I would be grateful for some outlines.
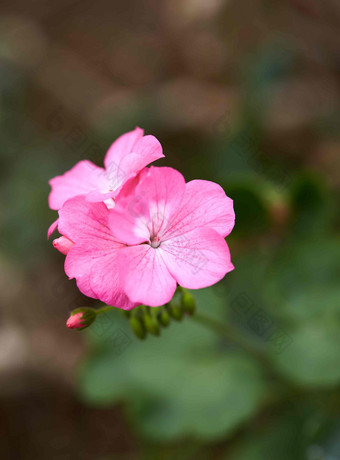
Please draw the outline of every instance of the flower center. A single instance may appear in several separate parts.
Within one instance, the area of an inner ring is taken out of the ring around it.
[[[160,246],[161,242],[160,238],[157,236],[151,236],[150,240],[150,244],[152,248],[158,248]]]

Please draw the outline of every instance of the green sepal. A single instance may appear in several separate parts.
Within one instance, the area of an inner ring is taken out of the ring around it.
[[[149,332],[153,335],[158,336],[160,335],[160,329],[159,324],[156,318],[153,316],[147,313],[146,313],[143,318],[144,324],[148,332]]]
[[[181,321],[183,319],[184,313],[183,309],[182,308],[179,304],[175,303],[177,304],[169,304],[167,309],[168,309],[170,316],[177,321]]]
[[[170,315],[169,314],[166,310],[162,310],[162,311],[158,313],[157,317],[160,324],[164,327],[168,327],[171,321]]]
[[[142,321],[136,316],[132,316],[129,320],[130,326],[132,330],[136,337],[140,339],[140,340],[144,340],[146,336],[146,331]]]
[[[83,326],[80,328],[75,328],[76,330],[81,331],[85,329],[91,325],[96,319],[96,312],[93,308],[87,307],[80,307],[72,311],[71,316],[73,316],[78,313],[82,313],[82,319],[81,319]]]
[[[195,313],[196,307],[196,303],[194,298],[191,293],[190,294],[187,290],[186,292],[184,292],[181,298],[181,305],[184,311],[190,315],[192,315]]]

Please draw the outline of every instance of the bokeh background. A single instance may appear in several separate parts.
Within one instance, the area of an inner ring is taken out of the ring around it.
[[[336,0],[249,1],[205,0],[45,1],[1,0],[0,13],[0,459],[30,460],[197,459],[244,460],[340,460],[340,244],[339,240],[340,104],[340,3]],[[248,353],[235,341],[220,337],[189,318],[164,330],[160,338],[150,337],[142,344],[133,335],[121,314],[108,314],[85,333],[67,330],[64,323],[72,308],[99,305],[79,294],[73,281],[68,281],[63,270],[63,258],[46,239],[46,230],[56,216],[47,206],[48,180],[87,157],[101,166],[105,152],[116,137],[138,125],[161,140],[167,159],[158,162],[178,168],[188,180],[195,178],[218,181],[235,203],[237,225],[228,240],[236,269],[216,286],[194,293],[200,311],[232,327],[242,339],[251,343]],[[259,351],[267,357],[263,363],[255,354]]]

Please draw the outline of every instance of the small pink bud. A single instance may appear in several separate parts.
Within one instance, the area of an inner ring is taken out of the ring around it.
[[[92,324],[96,319],[97,314],[95,310],[91,308],[87,307],[81,307],[74,310],[71,314],[66,323],[67,327],[71,329],[83,330]]]
[[[71,329],[79,329],[85,327],[86,325],[83,320],[83,313],[81,312],[79,312],[69,317],[66,323],[67,327]]]
[[[67,255],[67,254],[74,243],[69,239],[67,237],[61,236],[53,241],[53,246],[60,252],[65,255]]]

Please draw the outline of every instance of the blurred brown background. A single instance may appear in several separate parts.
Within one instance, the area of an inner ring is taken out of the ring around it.
[[[0,459],[95,459],[182,458],[196,458],[196,454],[186,454],[186,444],[154,451],[133,432],[120,407],[97,409],[86,406],[79,399],[74,388],[76,365],[86,350],[82,335],[66,329],[65,322],[70,310],[81,305],[93,305],[92,301],[79,295],[73,282],[68,282],[62,268],[64,260],[45,239],[46,228],[56,215],[47,209],[48,179],[63,172],[81,159],[88,158],[100,164],[108,147],[117,136],[139,125],[162,142],[167,164],[180,169],[188,180],[196,177],[228,183],[230,170],[223,160],[223,143],[216,146],[217,140],[233,135],[249,110],[254,126],[261,117],[261,148],[270,159],[289,173],[302,168],[322,174],[337,194],[339,183],[340,140],[339,136],[340,2],[336,0],[244,1],[223,0],[105,1],[41,1],[2,0],[0,8],[1,153],[0,157],[1,183],[0,224],[2,228],[0,260],[0,433]],[[206,458],[218,458],[228,447],[228,440],[222,440],[201,449]],[[284,210],[278,207],[278,222],[285,218]],[[232,173],[238,175],[237,165]]]

